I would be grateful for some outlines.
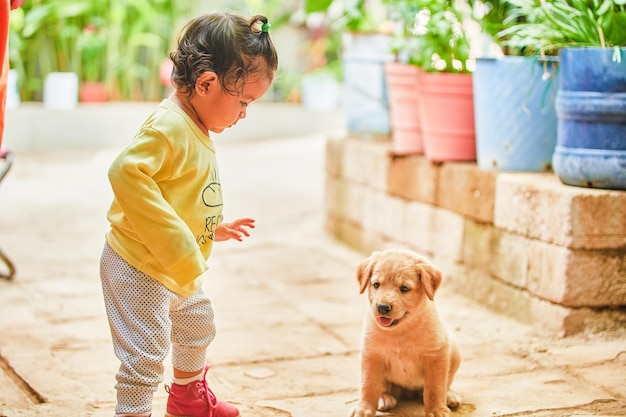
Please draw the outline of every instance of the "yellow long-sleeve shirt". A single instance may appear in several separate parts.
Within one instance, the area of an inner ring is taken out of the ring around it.
[[[222,222],[222,194],[214,145],[211,139],[173,102],[165,99],[148,118],[130,143],[113,162],[109,170],[109,178],[114,194],[114,199],[108,213],[111,228],[106,234],[107,243],[131,265],[160,282],[171,291],[184,296],[192,295],[201,285],[200,275],[207,269],[206,263],[212,248],[215,228]]]

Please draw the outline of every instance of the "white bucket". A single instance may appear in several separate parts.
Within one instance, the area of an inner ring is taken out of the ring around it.
[[[44,107],[50,109],[55,109],[68,110],[76,108],[78,103],[79,83],[78,77],[76,73],[68,72],[54,72],[48,74],[44,81],[43,99]]]
[[[6,109],[14,109],[19,107],[20,103],[20,98],[18,88],[18,74],[16,70],[9,70],[7,84]]]

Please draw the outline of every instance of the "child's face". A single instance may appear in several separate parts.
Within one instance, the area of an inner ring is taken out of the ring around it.
[[[220,133],[224,130],[236,124],[238,120],[246,117],[247,107],[250,103],[256,100],[265,94],[271,85],[271,79],[261,74],[250,77],[244,86],[239,95],[232,95],[222,89],[221,85],[217,79],[208,85],[205,95],[196,95],[196,100],[193,100],[194,108],[203,125],[210,131],[216,133]]]

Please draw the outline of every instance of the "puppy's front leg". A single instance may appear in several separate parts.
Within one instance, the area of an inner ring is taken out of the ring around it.
[[[443,357],[433,358],[427,360],[425,364],[425,380],[423,396],[426,417],[450,417],[451,413],[447,405],[448,378],[449,360],[447,356]]]
[[[374,358],[368,357],[364,352],[361,367],[361,386],[360,399],[358,403],[351,413],[351,417],[372,417],[376,414],[378,403],[385,389],[385,382],[383,376],[384,369],[381,360]]]

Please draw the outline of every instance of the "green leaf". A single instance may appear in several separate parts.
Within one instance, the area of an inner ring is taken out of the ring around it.
[[[32,36],[40,30],[45,23],[46,19],[52,14],[53,8],[49,5],[43,5],[39,7],[34,9],[33,9],[27,13],[24,19],[24,28],[22,32],[22,36],[28,38]]]
[[[308,15],[308,13],[323,12],[327,10],[332,3],[333,0],[305,0],[304,5],[305,3],[305,11]]]
[[[55,4],[55,13],[57,18],[61,20],[85,15],[85,13],[91,9],[91,5],[87,2],[80,2],[76,1],[76,2]]]
[[[610,10],[612,6],[612,2],[610,1],[605,1],[601,3],[599,8],[597,9],[595,13],[599,16],[601,16],[605,14]],[[626,3],[626,0],[624,0],[625,1]]]

